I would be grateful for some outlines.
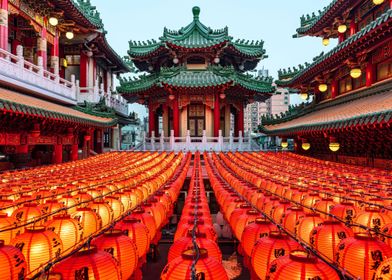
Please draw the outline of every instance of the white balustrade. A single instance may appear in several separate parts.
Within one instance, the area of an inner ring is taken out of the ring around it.
[[[76,86],[74,76],[71,81],[67,81],[59,77],[59,76],[44,69],[42,57],[38,57],[37,65],[34,64],[25,60],[23,56],[23,47],[19,45],[16,50],[17,56],[3,49],[0,49],[0,80],[5,83],[14,85],[42,96],[47,96],[65,103],[72,104],[76,104]]]
[[[158,151],[156,150],[165,151],[216,151],[216,152],[223,151],[223,152],[230,151],[259,151],[260,147],[251,137],[249,132],[246,137],[242,137],[242,132],[239,133],[239,137],[233,137],[231,132],[231,137],[223,137],[220,129],[218,137],[207,137],[205,131],[203,131],[203,137],[191,137],[188,129],[185,137],[174,137],[174,132],[172,129],[169,137],[165,137],[163,131],[158,139],[155,136],[155,132],[152,132],[152,137],[147,138],[143,132],[143,143],[139,148],[143,150]]]

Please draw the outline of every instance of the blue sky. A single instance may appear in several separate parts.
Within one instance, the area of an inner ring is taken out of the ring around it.
[[[301,15],[314,12],[321,9],[329,4],[330,0],[230,0],[90,0],[100,12],[108,33],[107,37],[112,47],[121,55],[126,55],[129,40],[136,40],[158,39],[162,34],[164,26],[170,29],[178,29],[192,22],[192,7],[197,5],[201,8],[200,21],[214,29],[222,28],[228,25],[230,35],[236,39],[265,40],[265,48],[269,57],[261,62],[258,68],[264,67],[270,71],[270,75],[276,78],[278,69],[297,65],[311,60],[322,51],[327,51],[337,43],[333,42],[327,47],[322,46],[320,38],[310,37],[295,39],[291,37],[300,24]],[[140,114],[145,113],[145,109],[133,105],[131,110],[135,110]]]

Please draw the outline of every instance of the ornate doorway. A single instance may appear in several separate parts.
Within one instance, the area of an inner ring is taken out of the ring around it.
[[[190,136],[193,137],[202,137],[203,133],[203,131],[205,128],[205,105],[203,104],[190,104],[188,107],[188,128],[190,131]]]

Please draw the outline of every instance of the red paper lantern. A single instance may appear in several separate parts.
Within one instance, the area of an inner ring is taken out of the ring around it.
[[[78,208],[76,212],[71,215],[71,217],[79,222],[83,228],[83,234],[85,238],[86,238],[95,233],[102,228],[102,221],[100,216],[94,211],[90,208],[83,207],[85,208]]]
[[[5,213],[0,213],[0,240],[3,240],[4,244],[9,244],[11,241],[16,235],[19,230],[17,229],[9,229],[14,227],[18,224],[16,219],[12,217],[7,217],[9,216]]]
[[[146,212],[145,211],[143,208],[138,208],[134,210],[130,216],[131,217],[136,219],[140,221],[148,228],[149,237],[150,241],[154,238],[157,230],[155,220],[153,216]]]
[[[122,279],[129,279],[137,267],[138,259],[138,255],[137,248],[134,242],[120,230],[114,230],[105,233],[92,241],[92,244],[96,246],[99,250],[107,252],[111,254],[118,262],[120,268]]]
[[[191,279],[191,272],[192,264],[196,256],[196,252],[193,250],[187,250],[182,253],[182,256],[175,259],[171,262],[166,265],[161,275],[161,280],[178,280]],[[199,248],[199,259],[195,265],[196,275],[197,278],[207,280],[227,280],[229,279],[223,266],[217,261],[215,259],[208,256],[208,252],[203,248]]]
[[[261,279],[265,279],[268,271],[268,267],[271,262],[277,258],[284,256],[291,251],[299,248],[300,247],[298,243],[290,238],[287,234],[275,231],[273,231],[267,236],[257,240],[252,251],[251,258],[252,265],[253,269],[257,275]]]
[[[0,273],[1,279],[14,280],[25,279],[27,269],[27,265],[24,257],[20,250],[13,246],[5,245],[3,240],[0,240]]]
[[[317,258],[311,255],[305,251],[297,250],[292,252],[288,255],[277,259],[271,263],[268,269],[268,275],[266,279],[275,280],[296,280],[311,279],[334,280],[339,280],[340,278],[336,271],[328,265]]]
[[[308,213],[299,221],[298,222],[296,228],[296,233],[300,239],[304,241],[309,244],[310,242],[310,235],[313,229],[318,226],[322,224],[324,220],[321,218],[319,214],[313,213]]]
[[[92,247],[83,249],[62,261],[55,265],[50,272],[51,277],[59,279],[88,279],[111,280],[122,280],[120,270],[117,262],[109,253],[102,251],[98,251],[96,247],[92,246]]]
[[[392,248],[386,244],[371,236],[366,233],[356,233],[354,237],[344,239],[339,243],[337,252],[335,256],[335,261],[354,276],[359,278],[362,280],[369,280],[374,279],[375,273],[378,267],[381,263],[384,260],[392,257]]]

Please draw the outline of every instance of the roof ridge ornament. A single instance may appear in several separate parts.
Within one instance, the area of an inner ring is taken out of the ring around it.
[[[199,19],[200,11],[200,7],[196,6],[195,5],[192,9],[193,17],[195,21],[198,21]]]

